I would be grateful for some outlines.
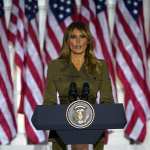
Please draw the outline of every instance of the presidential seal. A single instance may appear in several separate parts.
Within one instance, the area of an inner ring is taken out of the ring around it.
[[[94,110],[92,106],[89,102],[82,100],[77,100],[73,102],[67,107],[66,114],[66,118],[70,125],[76,128],[85,128],[89,126],[93,121],[95,116],[95,114]]]

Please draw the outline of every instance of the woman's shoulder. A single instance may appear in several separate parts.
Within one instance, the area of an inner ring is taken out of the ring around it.
[[[107,65],[105,60],[103,59],[97,59],[97,63],[100,68],[105,68],[106,67],[107,69]]]
[[[103,59],[97,59],[97,69],[98,75],[99,73],[101,77],[102,75],[103,74],[104,74],[108,72],[108,67],[106,61]]]
[[[65,59],[62,59],[58,58],[56,59],[55,59],[49,62],[48,66],[53,66],[62,65],[66,63]]]
[[[106,63],[107,62],[103,59],[97,59],[98,64],[105,65]]]
[[[48,67],[49,68],[53,70],[54,70],[64,67],[65,63],[66,65],[66,61],[67,60],[58,58],[56,59],[55,59],[49,62]]]
[[[98,62],[101,67],[101,76],[103,76],[105,80],[108,79],[110,80],[109,75],[108,66],[105,60],[103,59],[99,59]]]

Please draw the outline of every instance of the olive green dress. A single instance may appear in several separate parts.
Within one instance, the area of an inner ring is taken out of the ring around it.
[[[102,71],[98,72],[100,73],[94,72],[91,74],[87,73],[86,68],[85,70],[85,65],[83,64],[79,72],[71,62],[67,62],[66,60],[62,59],[56,59],[51,62],[48,66],[47,81],[46,90],[44,96],[44,104],[46,105],[50,105],[57,104],[57,91],[59,94],[60,104],[70,104],[70,101],[68,97],[68,93],[70,85],[71,82],[75,82],[77,87],[78,94],[81,95],[84,82],[88,82],[90,91],[89,93],[88,100],[91,104],[95,104],[96,102],[97,92],[100,91],[100,96],[101,98],[100,103],[111,103],[113,99],[112,96],[112,90],[110,80],[105,62],[103,60],[99,60],[100,70]],[[51,133],[50,131],[50,139],[53,143],[53,150],[64,150],[67,148],[66,147],[59,137],[52,131]],[[100,140],[95,144],[94,145],[94,150],[103,150],[103,144],[101,140]]]

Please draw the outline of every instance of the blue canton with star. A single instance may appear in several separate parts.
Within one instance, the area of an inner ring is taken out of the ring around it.
[[[124,0],[126,6],[132,16],[135,20],[137,19],[139,14],[140,14],[140,10],[142,9],[143,0]]]
[[[4,14],[3,1],[4,0],[0,0],[0,17],[3,17],[4,15]]]
[[[30,21],[35,18],[38,11],[38,0],[25,0],[25,14],[29,21]]]
[[[64,20],[68,17],[72,15],[73,13],[73,8],[75,4],[75,1],[73,0],[49,0],[49,7],[51,10],[53,14],[59,23],[60,22]]]
[[[96,14],[97,14],[105,10],[106,8],[106,0],[94,0],[96,7]]]

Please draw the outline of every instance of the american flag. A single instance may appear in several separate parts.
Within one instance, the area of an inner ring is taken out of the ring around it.
[[[150,35],[149,37],[148,41],[147,44],[148,42],[147,47],[147,51],[148,57],[150,57]],[[149,27],[150,29],[150,25],[149,23]],[[149,30],[149,36],[150,34],[150,32]]]
[[[150,42],[147,49],[148,50],[148,54],[150,57]]]
[[[63,39],[64,31],[65,31],[67,26],[74,21],[78,20],[77,19],[77,9],[76,4],[74,0],[49,0],[49,4],[48,15],[46,25],[47,26],[46,29],[47,29],[46,34],[46,43],[45,47],[46,57],[47,62],[52,59],[54,59],[58,57],[59,56],[62,43]]]
[[[13,45],[15,50],[15,62],[18,67],[22,70],[23,66],[24,59],[25,47],[25,18],[24,5],[24,1],[20,0],[12,0],[12,7],[10,21],[8,30],[9,32],[9,43],[10,41]]]
[[[89,23],[92,34],[95,41],[95,53],[97,57],[102,59],[104,58],[108,66],[110,77],[111,79],[113,92],[114,100],[117,100],[117,98],[116,82],[115,75],[114,56],[113,54],[111,42],[110,37],[110,33],[108,19],[107,8],[106,4],[106,0],[82,0],[81,2],[81,6],[80,17],[81,21],[86,22],[84,23]]]
[[[1,0],[0,1],[0,144],[9,144],[14,137],[16,136],[17,131],[17,127],[15,117],[14,109],[13,104],[15,103],[13,100],[13,85],[11,73],[10,63],[10,59],[8,45],[7,32],[5,20],[3,5],[3,1]]]
[[[25,35],[25,16],[24,5],[24,1],[20,0],[13,0],[12,3],[12,7],[10,21],[9,23],[8,34],[9,32],[8,36],[9,42],[12,43],[15,51],[14,59],[15,63],[19,68],[21,72],[21,103],[23,103],[23,89],[22,91],[24,81],[23,80],[23,71],[24,63],[25,47],[25,40],[26,42]],[[21,112],[23,111],[22,104],[20,104],[19,112]]]
[[[41,54],[39,41],[38,36],[38,24],[37,26],[38,19],[37,21],[38,5],[37,0],[25,0],[25,8],[26,22],[25,26],[26,36],[26,41],[25,45],[26,49],[24,61],[23,72],[23,81],[24,81],[22,89],[22,101],[21,103],[25,117],[25,128],[27,136],[28,139],[31,143],[36,144],[44,142],[47,138],[45,132],[43,131],[36,130],[32,124],[31,119],[34,110],[36,106],[37,105],[41,105],[43,102],[44,82],[44,74],[42,58]]]
[[[145,35],[143,25],[144,22],[143,17],[143,0],[120,0],[117,2],[116,11],[115,25],[114,27],[113,42],[115,50],[116,60],[116,66],[117,74],[124,88],[125,96],[125,111],[127,120],[127,124],[125,128],[125,135],[129,138],[135,141],[141,142],[144,140],[146,133],[146,122],[150,115],[150,95],[148,87],[147,76],[147,61],[145,43],[144,38]]]

